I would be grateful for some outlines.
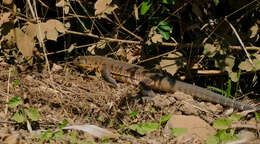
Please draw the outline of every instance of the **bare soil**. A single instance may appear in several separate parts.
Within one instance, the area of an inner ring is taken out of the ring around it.
[[[167,132],[165,124],[161,125],[160,129],[145,135],[141,135],[129,129],[121,129],[122,125],[128,126],[132,124],[138,123],[159,122],[160,118],[168,114],[177,115],[191,115],[203,120],[211,127],[213,122],[217,119],[227,117],[225,109],[220,105],[207,102],[202,102],[198,100],[194,100],[191,96],[178,92],[174,94],[156,92],[156,97],[151,100],[139,98],[141,95],[138,87],[122,83],[118,83],[118,87],[115,88],[98,76],[92,74],[84,73],[74,66],[68,65],[59,65],[63,69],[57,70],[52,70],[51,77],[47,71],[39,73],[33,69],[21,72],[13,69],[15,67],[1,61],[0,66],[0,126],[0,137],[2,141],[7,141],[7,138],[12,138],[12,136],[21,143],[35,143],[39,141],[38,137],[28,131],[26,124],[20,124],[11,119],[13,115],[18,109],[7,108],[7,101],[14,96],[22,96],[24,103],[23,108],[34,108],[38,110],[40,114],[40,120],[36,122],[31,122],[33,131],[48,130],[55,130],[61,123],[64,119],[68,119],[68,125],[93,124],[111,131],[118,134],[119,138],[110,140],[111,143],[199,143],[205,143],[205,139],[201,139],[198,135],[188,137],[177,138]],[[256,125],[252,124],[254,120],[254,114],[249,114],[244,118],[243,125],[239,122],[234,129],[238,130],[246,130],[251,131],[256,134]],[[95,138],[86,133],[73,130],[76,134],[79,143],[93,142],[102,143],[101,139]],[[55,139],[53,143],[71,143],[68,135],[69,131],[64,131],[65,136],[60,140]],[[140,111],[135,117],[129,117],[129,114],[136,110]],[[260,143],[256,138],[250,143]],[[14,86],[13,83],[18,80],[18,85]],[[251,129],[248,125],[247,122],[251,122]],[[183,121],[184,124],[190,121]],[[207,129],[202,129],[202,131],[207,131]]]

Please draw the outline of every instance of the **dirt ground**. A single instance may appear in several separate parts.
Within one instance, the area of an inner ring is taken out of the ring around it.
[[[193,99],[191,96],[178,92],[174,94],[156,92],[156,97],[151,100],[147,99],[142,99],[138,87],[133,86],[122,83],[118,83],[118,87],[114,88],[100,77],[96,75],[84,73],[74,66],[69,64],[55,65],[51,70],[51,77],[47,71],[39,73],[32,69],[24,71],[14,70],[15,67],[1,61],[0,66],[0,126],[0,137],[2,142],[6,142],[8,138],[13,137],[21,143],[35,143],[39,141],[39,138],[27,130],[27,125],[17,123],[11,118],[17,109],[12,108],[7,108],[7,101],[14,96],[22,96],[25,108],[34,108],[38,110],[40,114],[40,119],[36,122],[31,122],[32,130],[36,132],[47,130],[55,130],[61,123],[64,119],[68,119],[68,125],[73,125],[92,124],[107,129],[112,132],[117,134],[118,138],[109,140],[110,143],[201,143],[205,143],[205,139],[201,138],[199,134],[207,131],[212,128],[212,123],[217,119],[223,118],[227,117],[228,110],[219,105]],[[135,132],[128,128],[122,129],[122,125],[128,126],[132,124],[139,123],[157,122],[164,116],[170,114],[177,116],[193,116],[185,121],[180,121],[184,126],[189,123],[194,122],[196,118],[206,123],[208,129],[202,129],[185,137],[176,137],[169,133],[166,129],[174,126],[162,124],[158,130],[142,135]],[[257,127],[254,117],[252,113],[244,117],[242,121],[238,121],[233,127],[238,135],[243,130],[256,134],[250,143],[260,143],[259,137],[257,137]],[[78,143],[102,143],[101,139],[92,136],[85,132],[73,130],[77,137]],[[68,134],[70,130],[64,130],[64,138],[57,140],[56,138],[53,143],[71,143]],[[133,117],[128,116],[135,110],[140,111],[137,115]],[[18,80],[19,83],[15,87],[13,83]],[[51,143],[47,141],[44,143]]]

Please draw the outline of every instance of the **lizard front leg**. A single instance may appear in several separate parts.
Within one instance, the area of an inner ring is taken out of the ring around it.
[[[115,87],[117,87],[117,82],[111,77],[111,73],[109,68],[105,65],[103,65],[101,70],[100,70],[103,77],[106,81],[110,83]]]

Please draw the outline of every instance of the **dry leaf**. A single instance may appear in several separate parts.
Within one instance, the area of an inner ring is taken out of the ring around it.
[[[231,72],[229,75],[229,76],[233,82],[237,82],[238,81],[237,72]]]
[[[223,58],[215,59],[215,66],[219,68],[223,71],[232,72],[232,69],[234,65],[235,57],[234,57],[230,55],[228,56],[227,56]]]
[[[62,7],[65,14],[68,14],[69,12],[69,3],[70,5],[69,1],[61,0],[60,1],[56,3],[56,7]]]
[[[254,38],[258,33],[259,28],[257,24],[253,25],[250,29],[251,35],[250,33],[250,38]]]
[[[231,56],[229,56],[225,58],[225,62],[226,66],[225,65],[225,70],[229,72],[232,72],[232,69],[234,65],[235,59],[235,57]]]
[[[151,45],[153,43],[163,42],[162,41],[162,37],[160,33],[159,35],[156,31],[156,27],[154,25],[150,30],[149,34],[148,35],[149,39],[150,38],[147,42],[146,40],[146,44]]]
[[[56,7],[65,7],[63,6],[67,5],[67,1],[63,0],[60,0],[60,1],[56,3]]]
[[[88,47],[87,50],[89,52],[93,55],[95,55],[95,49],[96,45],[92,45]]]
[[[99,42],[98,40],[96,47],[100,49],[106,48],[105,47],[106,45],[106,41],[104,40],[100,40]]]
[[[1,28],[2,24],[7,22],[10,21],[10,18],[9,18],[11,14],[10,12],[5,12],[7,13],[2,13],[0,16],[0,26]]]
[[[25,34],[32,38],[33,39],[36,35],[36,24],[33,24],[29,22],[21,29],[24,29],[25,30]]]
[[[59,32],[61,33],[65,33],[66,30],[63,23],[59,21],[54,19],[51,19],[47,21],[46,24],[48,27],[52,27],[49,29],[55,29]]]
[[[25,57],[29,57],[33,56],[34,43],[33,39],[32,39],[20,30],[21,29],[16,28],[15,31],[16,35],[17,45],[18,48]]]
[[[119,7],[116,5],[111,5],[112,0],[98,0],[95,4],[94,6],[95,10],[95,15],[99,18],[106,18],[106,14],[110,14],[117,8]]]
[[[64,24],[57,20],[53,19],[51,19],[44,23],[35,24],[29,23],[22,28],[26,31],[25,32],[30,38],[34,39],[35,36],[37,36],[38,40],[41,41],[43,41],[46,37],[49,41],[50,40],[56,41],[58,37],[58,32],[63,33],[67,32],[66,31],[66,27],[65,29]]]
[[[162,35],[160,34],[157,34],[153,35],[151,39],[153,43],[159,43],[157,42],[161,43],[162,41]]]
[[[92,135],[96,137],[98,137],[102,139],[107,138],[113,138],[117,139],[118,137],[117,135],[106,129],[101,128],[95,125],[92,125],[87,124],[83,125],[78,125],[68,126],[62,129],[68,129],[81,130],[85,132],[87,132]]]
[[[58,32],[55,30],[48,30],[46,36],[47,39],[50,40],[56,41],[58,37]]]
[[[243,70],[250,71],[254,68],[252,66],[248,59],[246,59],[246,60],[241,62],[238,67]]]
[[[9,5],[13,3],[13,0],[3,0],[3,4],[5,5]]]
[[[162,59],[160,63],[160,67],[161,66],[163,70],[165,70],[169,73],[173,75],[177,72],[178,68],[182,65],[179,64],[183,64],[182,59],[182,54],[178,52],[177,52],[173,54],[169,54],[168,56],[164,57],[162,57]]]
[[[208,43],[207,42],[204,46],[203,54],[209,57],[211,57],[215,56],[216,52],[217,52],[217,48],[213,45]]]

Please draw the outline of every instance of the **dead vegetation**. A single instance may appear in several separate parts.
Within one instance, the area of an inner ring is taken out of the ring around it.
[[[136,63],[157,71],[161,70],[189,82],[203,87],[212,86],[217,87],[228,96],[234,95],[236,99],[255,105],[259,103],[258,98],[260,90],[258,81],[260,65],[259,46],[259,4],[258,0],[236,2],[235,0],[223,1],[177,1],[172,0],[152,1],[125,1],[99,0],[95,2],[89,1],[69,1],[61,0],[57,2],[53,1],[21,1],[3,0],[0,6],[0,28],[1,32],[0,43],[0,110],[0,142],[13,143],[118,143],[214,143],[214,139],[207,139],[214,134],[222,142],[231,141],[250,143],[259,143],[259,117],[257,113],[238,113],[239,116],[230,114],[237,112],[223,107],[219,105],[201,101],[179,92],[172,94],[156,92],[156,97],[152,100],[143,99],[138,87],[121,83],[115,88],[103,80],[99,73],[90,73],[81,70],[71,64],[71,60],[80,55],[103,55],[131,63]],[[10,107],[10,102],[15,96],[19,102],[16,107]],[[20,119],[13,118],[16,113],[20,114]],[[40,117],[34,121],[36,113],[39,113]]]

